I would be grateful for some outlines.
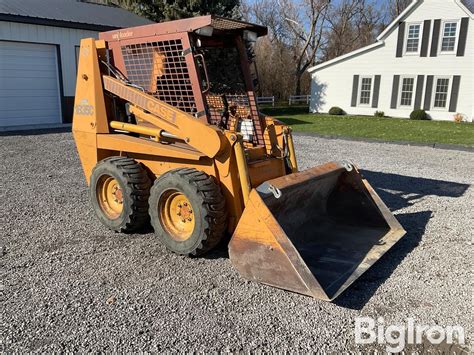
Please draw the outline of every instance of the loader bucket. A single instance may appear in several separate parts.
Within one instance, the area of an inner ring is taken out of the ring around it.
[[[244,278],[328,301],[333,300],[370,267],[405,234],[404,230],[369,184],[361,176],[355,167],[347,163],[328,163],[321,166],[268,181],[251,191],[246,207],[229,244],[229,253],[232,263]]]

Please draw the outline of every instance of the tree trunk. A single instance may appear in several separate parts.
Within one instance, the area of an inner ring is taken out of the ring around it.
[[[302,74],[299,69],[296,73],[296,80],[295,95],[301,95],[301,86]]]

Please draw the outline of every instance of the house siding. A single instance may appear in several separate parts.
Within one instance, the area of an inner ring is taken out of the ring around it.
[[[386,37],[382,46],[376,48],[325,67],[312,73],[312,99],[310,107],[311,112],[326,112],[333,106],[339,106],[350,114],[373,115],[375,110],[371,107],[351,106],[351,100],[353,96],[351,81],[354,76],[381,75],[378,110],[384,111],[386,115],[394,117],[408,117],[415,106],[416,86],[413,92],[412,107],[402,108],[398,107],[399,95],[397,91],[397,105],[392,109],[392,93],[394,76],[403,76],[410,75],[416,78],[422,75],[426,78],[430,76],[451,76],[450,85],[452,85],[454,76],[461,76],[456,111],[464,114],[472,120],[474,114],[473,110],[474,92],[473,84],[474,60],[474,26],[472,18],[469,18],[469,24],[465,52],[464,56],[456,56],[456,53],[450,54],[443,54],[437,53],[436,57],[423,57],[419,54],[397,57],[399,32],[397,27]],[[430,51],[432,41],[434,21],[438,19],[459,20],[468,16],[454,1],[438,0],[425,0],[404,19],[404,23],[417,22],[424,23],[425,20],[432,20],[429,41]],[[453,113],[449,111],[449,100],[445,111],[429,110],[428,112],[433,119],[444,120],[453,120]],[[425,103],[426,89],[416,101]],[[422,36],[420,36],[420,47],[422,44]]]

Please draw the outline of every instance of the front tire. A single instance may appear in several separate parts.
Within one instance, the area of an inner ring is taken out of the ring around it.
[[[109,157],[99,162],[94,168],[91,175],[90,184],[90,196],[93,208],[99,220],[107,227],[112,230],[119,232],[131,232],[138,229],[148,222],[148,200],[150,192],[151,181],[143,167],[133,159],[126,157]]]
[[[191,168],[183,168],[169,171],[156,180],[151,190],[149,202],[150,206],[149,211],[151,222],[156,234],[168,249],[179,254],[199,256],[203,254],[217,245],[221,239],[226,229],[227,217],[225,206],[225,201],[219,186],[215,182],[213,178],[201,171]]]

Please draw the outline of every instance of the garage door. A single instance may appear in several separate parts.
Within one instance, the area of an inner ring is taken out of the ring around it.
[[[61,116],[56,46],[50,45],[0,41],[0,127],[5,128],[9,126],[36,125],[62,123]]]

